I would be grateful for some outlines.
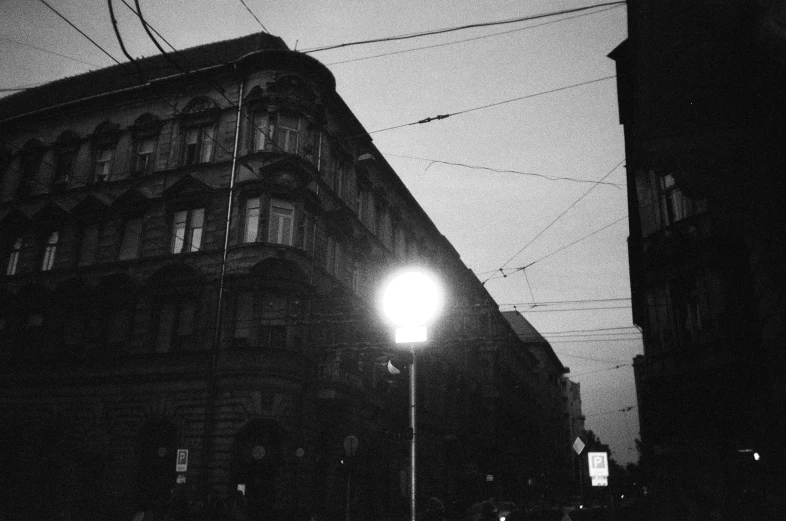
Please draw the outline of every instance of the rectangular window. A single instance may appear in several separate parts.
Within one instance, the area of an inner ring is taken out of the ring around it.
[[[15,242],[9,254],[6,272],[7,276],[14,275],[17,273],[19,257],[20,257],[22,246],[22,239],[20,238],[15,241]]]
[[[276,141],[280,151],[294,153],[298,153],[298,137],[300,126],[300,119],[296,117],[292,117],[280,114],[278,116],[278,123],[276,131]]]
[[[253,326],[253,294],[249,292],[238,293],[236,304],[233,337],[233,346],[238,347],[244,347],[249,345]]]
[[[186,252],[197,252],[201,247],[204,223],[204,208],[199,209],[183,210],[175,212],[172,219],[172,230],[171,251],[176,254]]]
[[[109,148],[98,149],[95,158],[94,181],[107,181],[109,178],[113,156],[113,149]]]
[[[261,201],[260,197],[247,198],[245,202],[245,215],[243,241],[244,243],[257,242],[259,233],[259,225]]]
[[[356,193],[356,202],[357,216],[360,221],[363,222],[364,216],[364,207],[365,191],[358,187]]]
[[[253,124],[254,128],[252,133],[254,137],[253,146],[253,151],[262,151],[270,148],[270,137],[272,134],[267,113],[259,112],[254,115]]]
[[[59,242],[59,231],[53,231],[48,238],[45,247],[41,267],[41,271],[48,271],[52,269],[54,265],[57,247]]]
[[[268,236],[268,242],[292,246],[293,242],[294,208],[292,204],[284,201],[274,199],[271,203],[270,214],[270,224]]]
[[[99,237],[99,224],[90,224],[83,228],[82,232],[79,255],[78,262],[78,266],[85,266],[93,264],[95,261]]]
[[[188,349],[194,328],[195,318],[195,303],[189,300],[177,300],[163,303],[159,311],[158,328],[155,345],[156,352],[161,353],[169,352],[174,349]]]
[[[145,139],[138,142],[136,154],[136,161],[135,170],[138,172],[150,172],[153,168],[154,156],[156,140],[151,138],[152,139]]]
[[[134,259],[139,257],[141,242],[142,244],[143,218],[134,218],[126,220],[123,232],[121,242],[119,254],[118,256],[120,260]]]
[[[188,165],[208,162],[211,160],[214,140],[214,129],[212,125],[202,125],[187,129],[185,136],[184,164]]]

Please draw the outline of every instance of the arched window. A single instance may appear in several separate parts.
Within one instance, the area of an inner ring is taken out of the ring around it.
[[[205,97],[193,99],[182,112],[182,153],[181,162],[185,165],[190,165],[211,162],[213,155],[214,147],[216,140],[216,126],[220,110],[214,101]]]
[[[72,131],[64,131],[58,138],[54,146],[55,173],[53,181],[53,186],[57,188],[62,188],[66,187],[73,177],[76,164],[76,160],[80,144],[80,139],[78,135]]]
[[[24,197],[31,195],[39,181],[37,179],[45,149],[42,143],[36,139],[32,139],[24,145],[21,152],[20,165],[21,172],[17,186],[17,196]]]
[[[92,137],[93,149],[93,173],[92,180],[95,182],[109,181],[111,179],[116,148],[119,135],[119,126],[105,121],[98,126],[94,132]]]
[[[147,113],[142,115],[137,119],[132,127],[133,137],[133,173],[137,175],[148,173],[155,169],[155,159],[159,133],[161,126],[160,120],[151,114]]]

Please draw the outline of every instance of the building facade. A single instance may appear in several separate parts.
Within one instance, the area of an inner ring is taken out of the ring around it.
[[[4,519],[128,519],[138,510],[226,516],[234,507],[254,519],[303,519],[314,512],[329,518],[381,519],[407,515],[407,375],[389,375],[387,361],[398,356],[389,327],[377,315],[376,292],[385,277],[398,266],[414,263],[438,273],[446,290],[447,306],[419,360],[419,497],[437,496],[447,502],[490,494],[484,476],[496,474],[496,495],[515,496],[534,471],[524,458],[546,447],[535,387],[524,393],[515,390],[539,377],[538,359],[526,349],[487,293],[373,145],[372,140],[336,92],[334,76],[314,58],[289,50],[278,37],[258,34],[108,68],[53,82],[0,100],[0,374],[1,454],[0,513]],[[176,472],[176,454],[188,449],[186,470]]]
[[[649,472],[654,519],[685,519],[705,513],[716,519],[781,518],[783,510],[784,428],[786,398],[783,373],[784,351],[784,195],[786,84],[785,5],[784,1],[660,2],[638,0],[628,2],[628,39],[609,55],[616,61],[620,118],[625,134],[630,225],[629,254],[634,323],[644,330],[644,355],[634,360],[643,450],[642,460]]]

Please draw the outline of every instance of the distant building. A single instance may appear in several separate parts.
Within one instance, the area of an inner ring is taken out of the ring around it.
[[[643,448],[642,462],[650,472],[649,487],[655,508],[652,519],[686,519],[698,512],[716,519],[781,518],[784,507],[786,400],[785,361],[786,222],[784,216],[786,153],[786,1],[742,1],[644,2],[628,1],[628,39],[609,55],[616,61],[620,119],[624,126],[630,223],[629,256],[634,321],[644,332],[644,355],[634,360]]]
[[[569,400],[564,394],[564,382],[569,369],[563,365],[546,339],[517,311],[507,311],[502,313],[526,348],[538,361],[537,380],[524,383],[535,398],[537,415],[542,421],[532,420],[539,430],[545,445],[535,449],[532,462],[543,479],[542,485],[547,487],[546,494],[566,496],[574,493],[575,481],[575,463],[571,447],[573,440],[569,438],[571,410]]]
[[[390,328],[378,318],[375,295],[386,274],[404,263],[418,263],[441,275],[449,304],[419,359],[419,496],[452,500],[488,497],[487,475],[494,474],[495,491],[517,499],[537,468],[523,463],[552,458],[550,405],[562,371],[557,360],[541,377],[539,364],[497,309],[488,293],[437,229],[372,143],[368,134],[336,92],[334,76],[314,58],[288,49],[278,37],[260,34],[188,49],[168,58],[157,56],[60,80],[0,100],[0,412],[0,518],[128,519],[139,509],[225,513],[238,489],[243,489],[252,519],[305,519],[312,513],[343,519],[348,504],[354,520],[406,514],[407,416],[406,368],[399,377],[388,374],[386,361],[397,353]],[[177,483],[176,452],[188,449],[187,467]],[[344,441],[352,434],[359,440],[355,457],[347,458]]]

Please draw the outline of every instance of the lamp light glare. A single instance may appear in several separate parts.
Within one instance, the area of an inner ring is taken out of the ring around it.
[[[391,280],[385,288],[382,299],[382,309],[387,318],[396,326],[402,328],[413,328],[424,325],[434,318],[439,308],[441,301],[441,291],[433,278],[420,271],[409,271],[398,275]]]

